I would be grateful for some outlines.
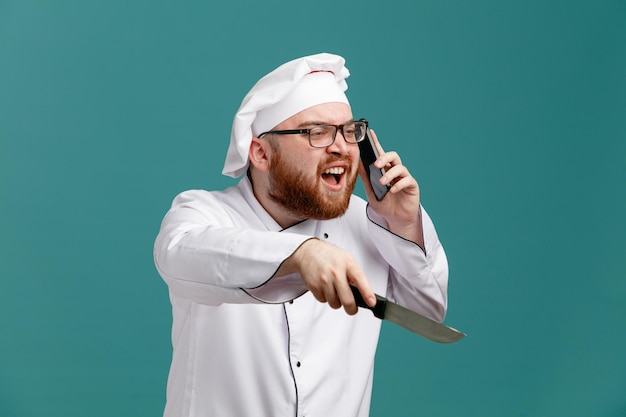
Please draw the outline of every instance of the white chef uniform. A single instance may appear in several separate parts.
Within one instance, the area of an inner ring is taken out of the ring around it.
[[[298,274],[280,278],[271,278],[281,263],[307,239],[318,238],[349,251],[365,273],[374,291],[437,320],[443,320],[446,311],[448,271],[446,257],[429,216],[422,208],[425,253],[419,246],[387,231],[385,222],[373,212],[361,198],[352,196],[347,213],[339,218],[323,221],[307,220],[283,230],[255,199],[249,180],[245,175],[238,185],[222,191],[187,191],[176,197],[162,224],[154,249],[156,267],[169,288],[173,312],[173,356],[168,384],[165,417],[252,416],[366,417],[369,411],[375,353],[381,322],[363,308],[354,317],[319,302],[304,288]]]

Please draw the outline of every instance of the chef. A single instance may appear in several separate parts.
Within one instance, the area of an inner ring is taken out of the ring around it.
[[[375,292],[438,321],[443,321],[447,306],[447,260],[431,220],[421,204],[418,184],[395,152],[384,152],[373,133],[380,154],[375,167],[387,169],[379,183],[390,186],[386,197],[377,201],[359,158],[358,142],[364,140],[368,122],[354,117],[346,95],[348,71],[341,56],[324,53],[288,61],[258,81],[244,99],[235,116],[223,174],[241,178],[237,185],[221,191],[190,190],[177,195],[164,219],[154,246],[155,265],[168,287],[173,313],[172,341],[173,355],[167,387],[166,417],[215,416],[368,417],[376,349],[381,323],[368,311],[358,310],[350,286],[356,287],[370,307],[376,304]],[[359,173],[364,182],[368,202],[352,194]]]

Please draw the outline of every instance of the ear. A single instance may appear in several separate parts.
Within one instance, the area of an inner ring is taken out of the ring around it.
[[[269,171],[271,151],[271,147],[267,140],[264,140],[254,137],[253,136],[249,150],[249,158],[250,162],[253,166],[261,171]]]

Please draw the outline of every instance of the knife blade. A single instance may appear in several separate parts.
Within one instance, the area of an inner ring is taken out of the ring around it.
[[[375,306],[371,307],[366,304],[358,289],[352,285],[351,287],[357,306],[371,310],[375,317],[392,322],[412,332],[420,335],[430,340],[441,343],[451,343],[460,340],[467,335],[451,327],[445,325],[390,301],[384,297],[376,294],[377,302]]]

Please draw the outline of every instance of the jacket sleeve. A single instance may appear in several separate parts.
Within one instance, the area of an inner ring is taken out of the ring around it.
[[[163,221],[154,246],[154,257],[156,268],[173,294],[209,305],[228,303],[281,302],[295,298],[306,291],[298,275],[294,274],[279,278],[272,278],[282,262],[292,254],[309,236],[250,227],[254,220],[246,220],[235,212],[229,212],[210,193],[203,191],[188,191],[177,196]]]
[[[415,243],[393,234],[387,229],[385,220],[368,206],[367,211],[369,220],[368,225],[370,235],[379,252],[391,267],[387,296],[391,300],[440,322],[444,320],[447,308],[448,264],[444,250],[439,240],[432,221],[424,209],[420,206],[425,249],[424,251]]]

